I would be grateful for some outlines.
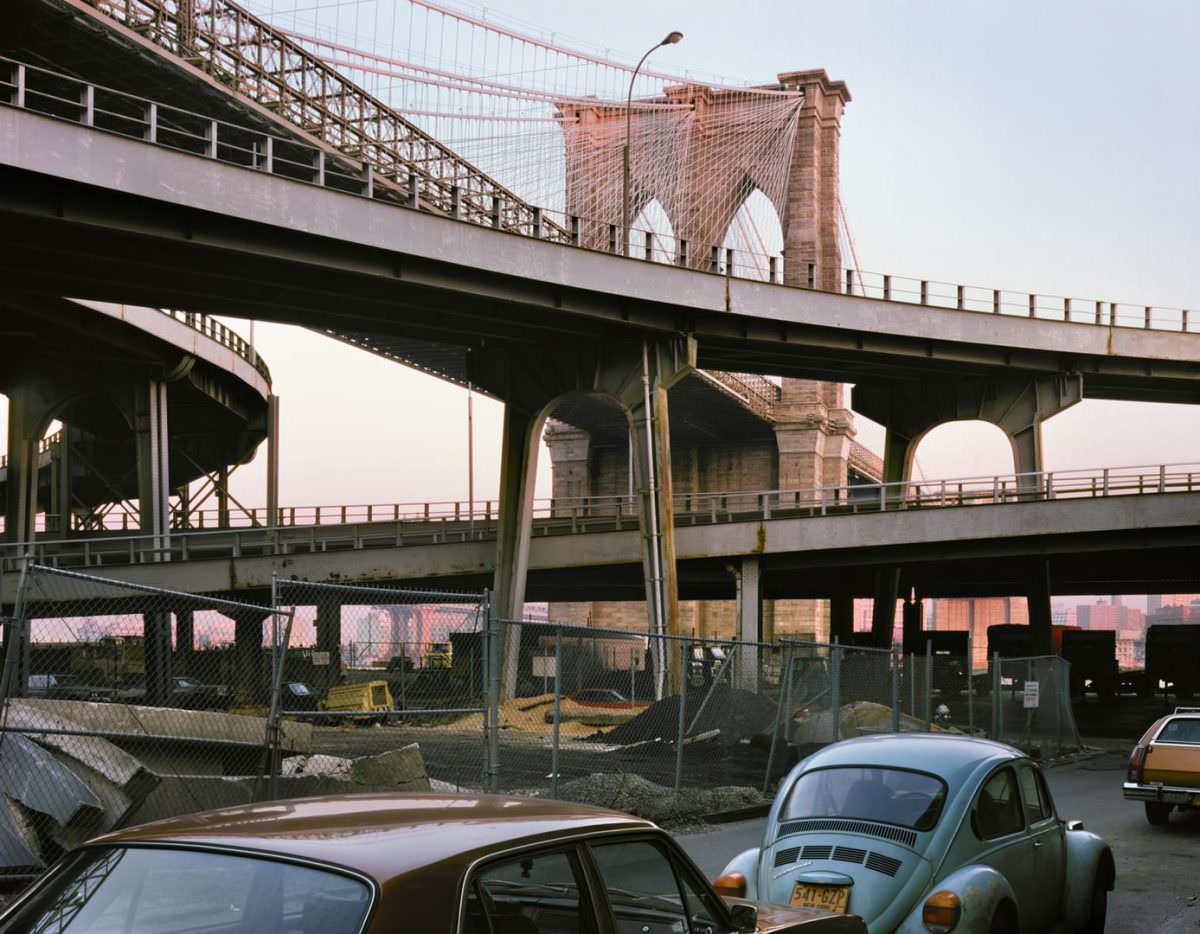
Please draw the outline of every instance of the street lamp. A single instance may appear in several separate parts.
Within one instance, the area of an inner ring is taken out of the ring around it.
[[[651,53],[661,46],[676,44],[682,40],[683,34],[678,31],[673,31],[643,55],[631,75],[627,100],[627,110],[626,129],[623,159],[622,225],[624,241],[624,256],[630,256],[631,226],[633,219],[631,215],[631,113],[633,88],[639,71]]]

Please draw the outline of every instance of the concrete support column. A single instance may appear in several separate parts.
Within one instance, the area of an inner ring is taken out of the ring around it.
[[[268,396],[267,421],[267,436],[266,441],[267,451],[266,504],[266,526],[275,527],[279,520],[279,448],[280,426],[280,397],[272,393]]]
[[[902,643],[905,653],[924,653],[923,636],[924,631],[923,604],[921,600],[906,600],[903,605],[902,612],[902,624],[903,628]]]
[[[167,383],[151,379],[143,388],[135,389],[133,410],[136,441],[140,520],[140,527],[143,533],[153,536],[156,549],[169,546],[170,522],[169,495],[169,439],[167,419]]]
[[[649,389],[650,405],[634,404],[628,410],[634,489],[639,498],[639,521],[643,545],[642,552],[649,632],[679,635],[678,604],[674,534],[672,481],[667,400],[667,390],[660,385]],[[682,675],[672,663],[674,658],[668,650],[663,670],[669,672],[670,685],[664,688],[670,692],[678,689]]]
[[[755,557],[742,559],[737,575],[736,624],[737,639],[744,644],[737,646],[734,667],[735,686],[743,690],[757,692],[759,684],[759,646],[752,644],[762,641],[762,612],[763,608],[760,561]]]
[[[5,541],[10,542],[31,542],[35,539],[36,519],[38,511],[38,445],[50,421],[53,404],[49,396],[33,384],[17,384],[9,391],[8,422],[8,452],[5,515]]]
[[[335,600],[326,600],[317,604],[315,626],[315,650],[328,660],[324,666],[314,666],[314,670],[318,672],[317,679],[319,683],[314,685],[321,694],[339,683],[341,671],[342,618],[342,604]]]
[[[240,706],[262,705],[268,699],[267,676],[268,668],[265,664],[263,626],[266,615],[247,610],[229,614],[235,623],[234,662],[234,682],[232,692]]]
[[[71,475],[72,471],[71,444],[72,431],[69,426],[63,425],[59,442],[51,449],[51,477],[48,510],[47,528],[52,530],[60,537],[65,538],[70,534],[72,513],[72,492]]]
[[[171,691],[172,667],[172,649],[171,614],[165,610],[143,613],[143,657],[145,674],[146,702],[154,706],[162,706],[168,703]]]
[[[854,630],[854,597],[848,594],[836,594],[830,598],[830,640],[837,639],[840,644],[847,644],[851,641]]]
[[[878,569],[875,576],[874,599],[872,613],[872,633],[871,644],[876,647],[887,648],[892,645],[894,628],[895,608],[899,589],[900,567],[887,567]]]
[[[1049,561],[1039,559],[1031,566],[1027,594],[1030,634],[1034,655],[1054,655],[1052,629],[1052,617]]]
[[[183,674],[195,674],[192,670],[195,648],[194,611],[189,608],[175,611],[176,643],[175,658],[177,662],[175,667]]]

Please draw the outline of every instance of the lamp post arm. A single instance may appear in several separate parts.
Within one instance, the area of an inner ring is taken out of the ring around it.
[[[627,98],[625,143],[623,151],[623,166],[622,223],[623,251],[625,256],[631,256],[631,226],[632,222],[631,187],[631,141],[632,95],[636,78],[649,55],[664,43],[660,42],[646,51],[631,74]]]

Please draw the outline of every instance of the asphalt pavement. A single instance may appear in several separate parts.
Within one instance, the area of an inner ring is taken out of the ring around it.
[[[1047,769],[1047,776],[1059,815],[1065,818],[1083,820],[1087,828],[1105,838],[1113,849],[1117,868],[1116,890],[1110,895],[1107,934],[1197,934],[1200,930],[1200,812],[1173,815],[1170,827],[1153,827],[1146,822],[1142,804],[1122,800],[1121,789],[1128,752],[1115,750],[1084,760]],[[732,856],[761,842],[765,819],[715,826],[711,830],[676,835],[683,847],[710,879],[718,875]]]

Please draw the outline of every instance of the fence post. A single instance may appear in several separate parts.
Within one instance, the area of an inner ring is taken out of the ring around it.
[[[973,681],[973,633],[969,626],[967,633],[966,673],[967,679],[967,699],[968,735],[974,735],[974,713],[973,704],[974,700]]]
[[[932,640],[926,640],[925,669],[925,711],[926,731],[932,731],[932,679],[933,667],[932,644]]]
[[[27,690],[31,656],[29,620],[25,617],[25,604],[33,563],[32,553],[27,552],[19,561],[20,569],[17,589],[12,616],[7,623],[4,634],[4,662],[0,678],[0,707],[8,698],[24,696]]]
[[[834,636],[831,652],[831,685],[830,689],[831,701],[832,731],[832,741],[837,743],[841,738],[841,724],[840,720],[841,692],[840,678],[841,672],[841,648],[838,642],[838,638]]]
[[[768,792],[779,737],[780,727],[784,730],[785,742],[792,717],[791,704],[791,695],[792,673],[794,646],[789,643],[786,649],[786,659],[784,667],[782,690],[782,703],[777,708],[775,721],[763,783],[763,795]]]
[[[562,637],[562,627],[557,627],[555,631],[555,682],[553,708],[553,726],[551,776],[551,797],[557,797],[559,782],[560,713],[562,661],[561,647]]]
[[[900,656],[899,648],[894,642],[890,653],[891,669],[891,682],[892,732],[900,733],[900,714],[899,710],[900,696],[899,674]]]
[[[992,657],[992,739],[999,741],[1001,738],[1002,724],[1001,703],[1002,705],[1001,688],[1002,684],[1000,655],[996,651]]]
[[[680,792],[683,763],[687,687],[690,681],[687,666],[687,641],[681,641],[679,645],[680,653],[680,666],[681,678],[678,709],[676,756],[674,783],[674,791],[677,796]]]
[[[501,677],[498,638],[498,627],[495,603],[489,590],[484,592],[487,603],[487,635],[484,641],[487,651],[489,685],[488,696],[486,700],[484,721],[487,744],[485,788],[493,792],[499,791],[499,747],[498,736],[500,683]]]

